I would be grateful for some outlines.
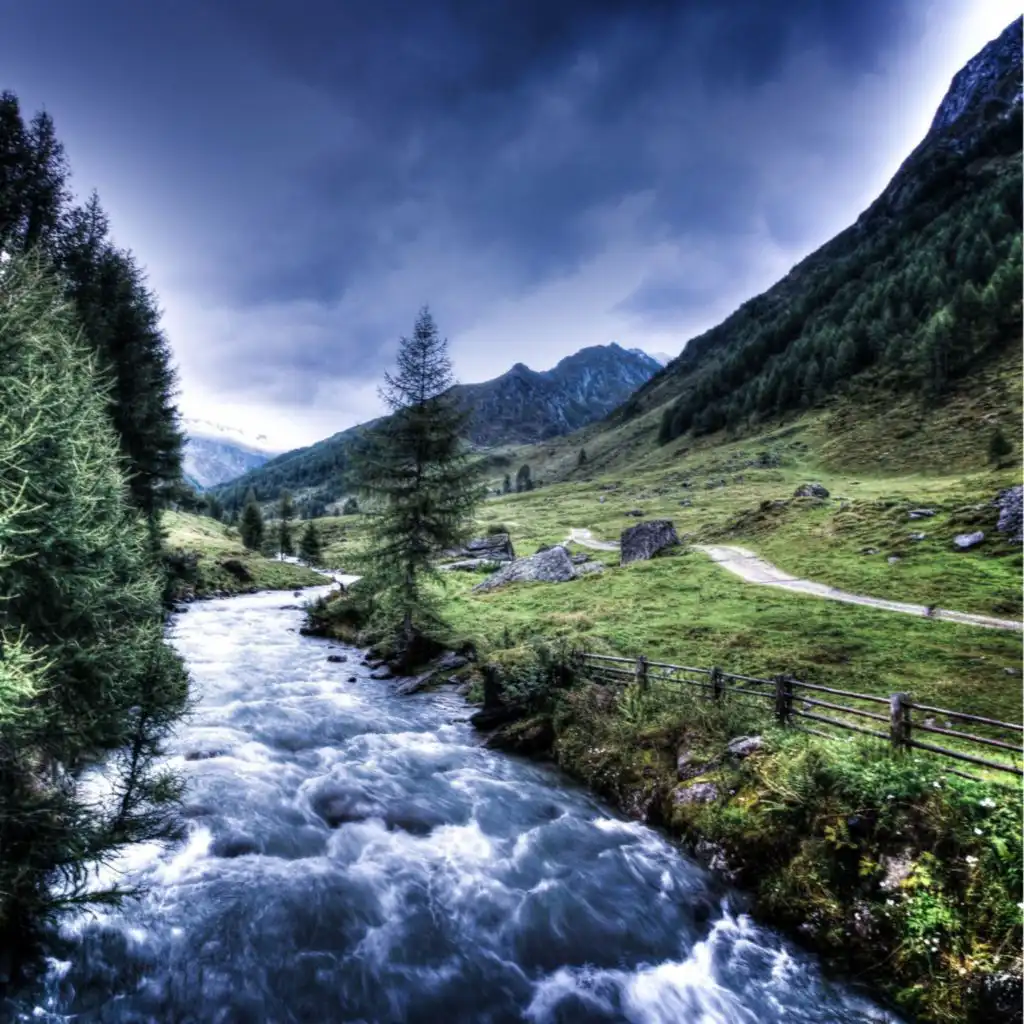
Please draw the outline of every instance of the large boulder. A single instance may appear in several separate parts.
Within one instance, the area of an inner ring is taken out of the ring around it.
[[[1009,535],[1009,540],[1014,543],[1021,543],[1024,536],[1024,486],[1018,485],[1001,491],[994,502],[999,509],[999,516],[997,526],[998,531]]]
[[[578,572],[564,546],[557,545],[549,549],[504,565],[499,571],[473,588],[476,591],[487,591],[512,582],[564,582],[574,579]]]
[[[677,545],[679,541],[673,523],[669,520],[651,520],[638,524],[623,531],[621,535],[620,546],[621,553],[620,564],[624,565],[641,560],[648,560],[659,551],[665,548]]]
[[[821,499],[825,499],[829,497],[830,492],[821,483],[815,482],[809,482],[802,485],[795,490],[794,497],[809,497]]]
[[[464,551],[467,557],[485,559],[491,561],[512,561],[516,556],[508,533],[495,533],[487,536],[469,541],[465,546]]]

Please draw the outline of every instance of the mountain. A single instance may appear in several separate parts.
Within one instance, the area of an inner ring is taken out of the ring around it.
[[[1021,339],[1021,18],[977,54],[955,77],[924,140],[909,155],[878,199],[848,228],[795,266],[778,284],[749,301],[719,325],[697,337],[609,417],[610,428],[655,412],[644,424],[663,444],[689,431],[698,436],[727,427],[735,430],[794,410],[816,406],[849,389],[855,377],[891,396],[917,394],[926,402],[939,402],[949,387]]]
[[[478,446],[531,443],[570,433],[608,414],[661,368],[657,361],[639,350],[626,350],[614,342],[608,345],[587,347],[561,360],[553,369],[537,372],[519,362],[502,376],[480,384],[457,385],[454,391],[470,414],[469,439]]]
[[[185,418],[181,423],[186,435],[183,467],[186,478],[192,485],[201,490],[233,479],[265,463],[274,456],[266,447],[266,437],[262,434],[251,440],[240,430],[203,420]]]
[[[453,391],[470,415],[467,440],[480,448],[535,442],[567,434],[604,417],[661,368],[648,354],[613,344],[587,347],[561,360],[553,369],[537,372],[519,362],[498,378],[478,384],[456,385]],[[343,431],[311,446],[282,454],[215,489],[228,508],[240,505],[247,489],[252,486],[260,501],[274,500],[284,488],[298,496],[301,508],[309,514],[319,514],[326,505],[345,493],[349,449],[355,436],[378,420]]]

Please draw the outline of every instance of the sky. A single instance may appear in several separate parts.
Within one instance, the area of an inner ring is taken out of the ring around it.
[[[53,115],[81,195],[98,190],[118,243],[134,251],[159,298],[178,370],[182,414],[226,425],[279,451],[306,444],[379,414],[378,384],[423,303],[430,305],[462,382],[489,379],[520,361],[542,370],[583,346],[611,342],[672,355],[858,217],[923,136],[954,72],[1021,12],[1005,0],[492,0],[53,0],[7,1],[0,43],[1,87],[16,91],[28,114],[43,107]]]

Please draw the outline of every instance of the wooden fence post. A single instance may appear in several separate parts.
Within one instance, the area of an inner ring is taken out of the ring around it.
[[[783,674],[774,677],[775,687],[775,711],[778,721],[783,725],[788,725],[792,716],[793,693],[793,679],[787,675]]]
[[[910,749],[911,721],[910,696],[905,693],[895,693],[890,696],[890,739],[894,752],[898,753]]]
[[[725,686],[725,681],[720,668],[716,666],[711,669],[711,683],[712,687],[711,696],[714,701],[718,701],[722,698]]]
[[[648,686],[648,666],[646,656],[640,655],[636,660],[634,680],[635,684],[639,686],[641,690],[646,691]]]

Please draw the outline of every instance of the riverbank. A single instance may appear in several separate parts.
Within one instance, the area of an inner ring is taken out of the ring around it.
[[[269,558],[245,548],[237,531],[209,517],[177,512],[165,512],[161,523],[165,531],[165,560],[173,579],[172,598],[179,602],[252,593],[269,590],[293,590],[323,585],[323,575],[295,562]]]
[[[964,780],[924,757],[893,758],[877,743],[825,739],[775,728],[759,709],[737,699],[721,707],[675,691],[612,690],[575,675],[569,688],[552,687],[551,653],[539,656],[529,648],[496,653],[483,667],[483,675],[519,709],[518,717],[489,736],[490,746],[550,758],[631,817],[667,831],[710,868],[751,894],[756,913],[822,955],[833,968],[877,986],[902,1011],[923,1022],[1017,1021],[1021,1020],[1021,788]],[[502,720],[497,708],[481,718],[488,724]]]

